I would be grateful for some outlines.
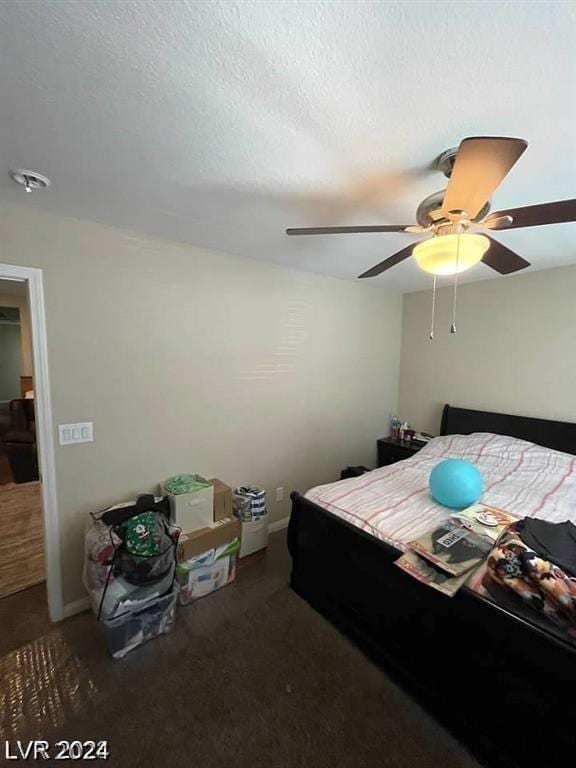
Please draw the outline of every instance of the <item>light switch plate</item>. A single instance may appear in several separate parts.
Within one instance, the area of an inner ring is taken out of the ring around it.
[[[59,437],[59,445],[65,445],[76,444],[80,443],[93,442],[93,422],[86,422],[84,423],[64,424],[58,425]]]

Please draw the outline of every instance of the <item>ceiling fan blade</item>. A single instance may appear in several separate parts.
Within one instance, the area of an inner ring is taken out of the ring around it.
[[[464,211],[466,219],[473,219],[479,212],[528,146],[524,139],[501,137],[472,137],[465,139],[460,143],[442,207],[444,214]]]
[[[530,266],[530,263],[508,248],[501,243],[488,236],[490,243],[490,247],[483,257],[482,262],[501,274],[510,274]]]
[[[503,217],[511,217],[511,222],[497,228],[502,229],[512,229],[576,221],[576,199],[571,199],[499,211],[490,214],[484,221],[489,227],[493,220]]]
[[[411,244],[400,251],[374,266],[359,276],[359,278],[367,278],[376,276],[403,261],[411,256],[415,244]]]
[[[415,234],[425,234],[433,231],[434,228],[432,224],[426,227],[419,225],[412,225],[407,227],[404,231],[408,233]]]
[[[336,234],[374,233],[391,232],[403,232],[407,230],[410,225],[376,225],[372,226],[346,226],[324,227],[300,228],[290,228],[286,230],[286,235],[313,235]]]

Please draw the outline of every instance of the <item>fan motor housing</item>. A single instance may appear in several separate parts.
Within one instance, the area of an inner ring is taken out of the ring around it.
[[[446,192],[446,190],[441,190],[425,198],[418,207],[416,214],[417,221],[420,226],[426,228],[434,224],[438,224],[443,222],[450,223],[443,214],[442,210],[442,206]],[[472,220],[479,221],[485,217],[490,211],[490,203],[489,200]]]
[[[448,178],[450,178],[454,167],[458,151],[458,147],[453,147],[441,153],[435,160],[433,165]]]

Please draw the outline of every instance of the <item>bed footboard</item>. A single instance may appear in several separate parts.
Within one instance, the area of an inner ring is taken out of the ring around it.
[[[293,562],[291,587],[349,637],[489,766],[525,766],[562,765],[562,756],[573,753],[573,706],[576,670],[576,649],[491,603],[475,593],[464,590],[451,599],[415,581],[393,564],[399,551],[294,493],[287,540]]]

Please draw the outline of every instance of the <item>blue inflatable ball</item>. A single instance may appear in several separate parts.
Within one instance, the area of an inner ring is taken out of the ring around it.
[[[483,478],[478,469],[468,461],[455,459],[449,459],[441,462],[432,470],[429,480],[430,492],[435,501],[444,506],[454,509],[462,509],[475,503],[481,496],[483,489]]]

